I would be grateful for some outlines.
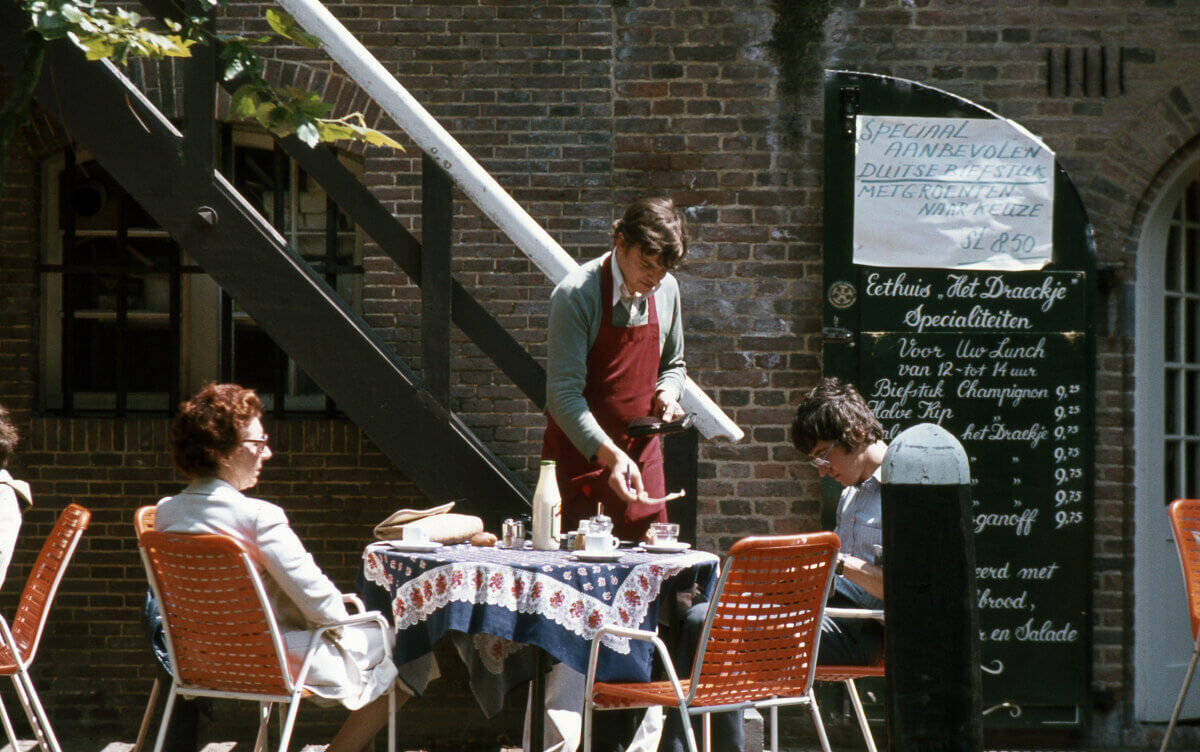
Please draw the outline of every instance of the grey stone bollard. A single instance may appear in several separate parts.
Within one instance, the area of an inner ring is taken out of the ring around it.
[[[886,635],[886,693],[888,745],[891,752],[982,752],[981,682],[969,465],[965,451],[953,435],[934,424],[921,424],[903,431],[890,445],[881,467]]]

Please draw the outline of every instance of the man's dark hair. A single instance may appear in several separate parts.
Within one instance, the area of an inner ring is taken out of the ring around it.
[[[636,200],[627,207],[622,217],[612,224],[612,234],[615,241],[616,235],[622,235],[627,245],[638,248],[646,256],[659,256],[665,269],[676,268],[686,254],[689,240],[684,219],[677,210],[672,199],[665,197],[644,197]]]
[[[792,442],[800,452],[806,455],[821,441],[834,441],[848,448],[852,448],[882,440],[884,435],[882,426],[853,385],[842,382],[835,378],[826,378],[806,394],[798,406],[792,426]]]

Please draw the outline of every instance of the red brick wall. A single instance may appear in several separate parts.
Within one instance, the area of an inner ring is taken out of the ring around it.
[[[688,206],[694,244],[682,272],[690,374],[748,434],[741,444],[707,443],[701,447],[701,543],[721,549],[745,533],[813,529],[818,523],[817,484],[786,441],[790,408],[820,373],[823,68],[848,68],[910,78],[974,100],[1029,128],[1054,148],[1080,190],[1095,230],[1099,265],[1132,286],[1140,225],[1169,168],[1195,154],[1200,126],[1200,27],[1193,3],[1176,0],[1067,0],[1009,5],[948,0],[689,0],[419,0],[404,3],[350,2],[331,6],[413,93],[571,254],[582,260],[604,251],[612,215],[630,195],[666,191]],[[1098,308],[1094,676],[1098,697],[1094,734],[1125,723],[1108,705],[1132,699],[1132,342],[1119,288]],[[358,550],[358,534],[403,491],[359,481],[385,472],[374,453],[341,448],[314,434],[282,455],[264,479],[263,496],[282,498],[302,526],[337,519],[338,536],[308,535],[320,562],[334,571]],[[0,323],[0,397],[27,419],[36,402],[36,164],[28,148],[9,164],[9,188],[0,199],[0,285],[5,293]],[[540,358],[549,285],[471,206],[458,203],[454,274]],[[467,343],[455,360],[454,406],[504,460],[530,480],[543,421],[530,404]],[[384,258],[367,262],[367,319],[417,365],[417,290]],[[419,234],[419,154],[365,150],[366,182]],[[281,78],[311,85],[388,129],[389,123],[315,51],[286,51],[273,71]],[[73,454],[74,463],[41,468],[34,482],[83,482],[75,475],[124,467],[136,451]],[[90,492],[115,530],[133,506],[111,479]],[[121,689],[134,707],[149,681],[142,675],[129,686],[115,680],[88,682],[90,693]],[[265,29],[253,4],[234,3],[226,25]],[[353,523],[324,511],[354,498],[372,511]],[[289,454],[295,464],[316,455],[341,479],[313,479],[314,468],[281,464]],[[133,570],[121,597],[127,610],[142,576]],[[175,484],[167,467],[153,481],[153,495]],[[107,543],[122,557],[132,551],[127,541]],[[1087,82],[1082,79],[1081,54],[1091,60]],[[1076,55],[1069,81],[1062,61]],[[1125,741],[1144,742],[1135,729]],[[88,547],[79,563],[101,550]]]

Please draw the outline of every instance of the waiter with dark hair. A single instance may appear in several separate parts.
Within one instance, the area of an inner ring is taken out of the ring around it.
[[[558,481],[563,500],[563,527],[568,530],[597,512],[598,505],[614,520],[614,533],[623,540],[640,540],[652,522],[667,520],[660,436],[629,437],[626,429],[631,419],[650,416],[673,422],[685,415],[678,402],[686,379],[679,286],[669,271],[677,267],[688,250],[685,223],[670,198],[644,198],[634,201],[612,227],[613,250],[579,267],[558,284],[551,296],[548,330],[548,418],[541,458],[556,460]]]

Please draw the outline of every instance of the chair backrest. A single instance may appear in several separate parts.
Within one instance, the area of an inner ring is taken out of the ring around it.
[[[135,513],[134,525],[139,541],[144,533],[154,531],[155,527],[156,509],[156,505],[147,505],[137,509]]]
[[[1175,539],[1184,579],[1189,611],[1193,641],[1200,639],[1200,545],[1196,537],[1200,532],[1200,499],[1178,499],[1169,506],[1169,516]]]
[[[248,553],[235,539],[216,534],[190,535],[150,531],[140,534],[139,545],[147,573],[162,613],[173,675],[184,686],[212,691],[254,695],[287,696],[294,687],[280,633],[260,579]]]
[[[812,685],[823,610],[830,586],[839,539],[832,531],[802,535],[748,537],[737,542],[730,551],[709,612],[692,677],[695,694],[692,703],[708,705],[754,701],[774,696],[795,697],[808,693]]]
[[[37,650],[51,606],[62,578],[83,533],[88,526],[91,514],[85,507],[72,503],[61,513],[43,545],[27,579],[11,627],[13,638],[24,661],[32,660]],[[0,662],[10,665],[12,656],[7,645],[0,645]]]

